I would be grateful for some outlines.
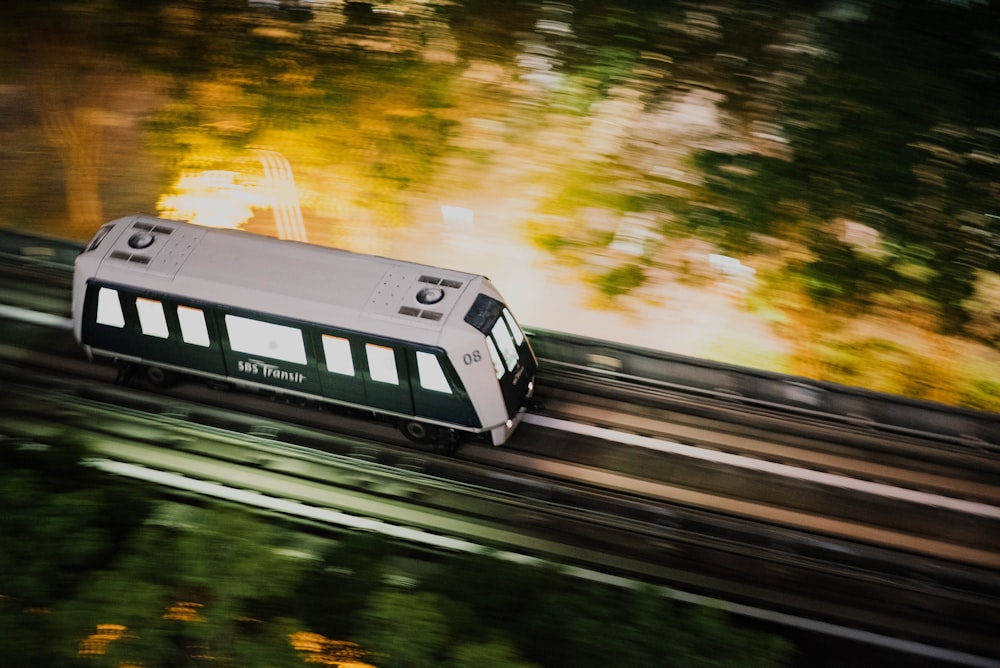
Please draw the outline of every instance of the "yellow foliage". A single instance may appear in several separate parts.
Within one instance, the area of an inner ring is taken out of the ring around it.
[[[294,649],[304,654],[304,659],[306,663],[334,666],[341,668],[377,668],[361,660],[369,654],[355,643],[347,641],[330,639],[316,633],[301,631],[290,634],[289,639]]]

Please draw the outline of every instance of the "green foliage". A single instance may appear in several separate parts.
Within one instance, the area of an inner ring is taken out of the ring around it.
[[[140,490],[110,480],[80,464],[81,443],[65,434],[55,445],[7,442],[0,452],[0,536],[8,538],[0,541],[0,638],[4,638],[4,666],[58,665],[58,644],[54,642],[59,630],[60,618],[52,610],[77,594],[82,577],[106,564],[120,545],[148,512],[149,500]]]
[[[862,308],[877,294],[890,291],[895,287],[897,278],[890,258],[883,258],[858,251],[846,244],[822,234],[813,248],[816,259],[803,265],[801,271],[808,293],[817,305],[826,306],[838,304],[854,309]]]
[[[502,641],[487,642],[462,645],[455,648],[449,661],[445,664],[445,668],[533,668],[532,665],[520,659],[512,645],[508,642]]]
[[[549,215],[577,217],[581,210],[591,207],[621,213],[631,210],[634,201],[632,197],[624,193],[613,183],[609,183],[597,166],[590,164],[583,164],[568,170],[563,173],[552,196],[541,205],[540,212]]]
[[[381,586],[386,569],[385,561],[391,555],[389,543],[376,533],[349,534],[321,561],[305,573],[297,588],[296,599],[300,607],[300,615],[308,627],[329,637],[339,638],[352,636],[358,632],[359,618],[358,612],[365,608],[367,600]]]
[[[182,657],[211,656],[243,666],[294,665],[295,655],[287,639],[287,630],[299,626],[274,611],[264,619],[249,616],[254,603],[288,596],[297,580],[301,565],[293,558],[279,553],[275,547],[282,542],[279,533],[247,513],[220,506],[190,512],[183,527],[149,524],[139,530],[112,567],[89,577],[77,596],[59,609],[59,616],[66,629],[63,650],[68,657],[80,650],[80,643],[105,623],[123,627],[123,634],[107,643],[106,650],[95,657],[102,665],[116,666],[125,661],[149,666],[171,665]]]
[[[825,370],[825,380],[850,386],[863,387],[876,391],[917,398],[927,398],[938,384],[940,379],[936,366],[928,359],[909,350],[901,344],[883,339],[871,338],[867,339],[831,342],[820,348],[821,360]]]
[[[790,162],[754,154],[738,155],[703,150],[695,153],[692,159],[693,168],[702,175],[705,184],[700,200],[693,203],[692,210],[687,213],[688,228],[694,236],[711,241],[725,253],[746,254],[757,250],[753,235],[771,235],[783,217],[780,208],[782,200],[798,190],[800,177]]]
[[[940,306],[946,332],[960,332],[969,320],[969,314],[966,310],[965,303],[975,292],[976,267],[965,261],[963,250],[949,244],[938,256],[937,271],[928,283],[927,294]]]
[[[612,664],[631,668],[706,665],[748,665],[746,661],[758,661],[759,666],[786,666],[793,648],[767,635],[743,631],[732,627],[721,613],[676,606],[651,587],[628,590],[572,579],[549,567],[539,567],[494,560],[486,554],[458,559],[441,577],[428,582],[427,588],[456,603],[467,620],[463,637],[466,643],[492,642],[499,633],[515,641],[521,657],[549,668],[603,668]],[[702,632],[710,634],[704,638],[697,637]]]
[[[80,574],[103,563],[117,546],[118,541],[147,513],[148,501],[139,491],[110,484],[79,462],[79,444],[70,439],[58,447],[27,444],[22,448],[4,447],[0,464],[0,536],[18,536],[18,540],[0,541],[0,594],[12,597],[23,607],[48,606],[71,592]]]
[[[805,178],[798,195],[808,202],[818,219],[830,219],[842,216],[863,220],[866,207],[891,207],[893,202],[909,199],[913,192],[913,179],[910,167],[917,155],[913,143],[922,124],[916,110],[926,109],[925,89],[917,79],[920,73],[881,34],[887,27],[873,22],[854,22],[841,26],[831,26],[839,59],[818,61],[785,108],[785,122],[795,154],[794,165]]]
[[[627,294],[642,285],[645,280],[645,270],[641,265],[632,263],[620,266],[602,274],[596,276],[590,279],[602,295],[613,298]]]
[[[378,663],[383,668],[434,668],[439,665],[448,639],[448,620],[444,612],[445,601],[433,593],[413,593],[390,590],[376,591],[370,598],[367,607],[361,612],[362,624],[360,635],[362,645],[378,657]]]
[[[1000,413],[1000,381],[983,369],[977,367],[970,370],[962,377],[959,388],[959,404],[972,409],[989,412]]]

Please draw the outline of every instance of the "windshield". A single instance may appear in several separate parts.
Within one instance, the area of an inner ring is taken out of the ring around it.
[[[503,303],[485,294],[479,294],[463,320],[484,334],[489,334],[501,314],[505,309]]]

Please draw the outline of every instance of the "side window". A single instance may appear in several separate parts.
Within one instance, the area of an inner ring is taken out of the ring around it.
[[[503,314],[503,318],[506,322],[510,330],[513,334],[516,343],[519,347],[523,342],[525,337],[522,331],[507,308],[505,307],[502,312]]]
[[[395,356],[395,352],[392,348],[369,343],[366,343],[365,348],[371,377],[374,381],[398,385],[399,379]]]
[[[143,334],[159,338],[168,338],[169,332],[162,303],[156,300],[142,297],[136,298],[136,307],[139,319],[141,330]]]
[[[417,368],[420,386],[426,389],[451,394],[452,391],[441,366],[439,358],[434,354],[418,351],[416,353]]]
[[[199,346],[206,347],[210,345],[210,341],[204,313],[201,309],[180,305],[177,309],[178,320],[180,325],[182,340],[186,343]]]
[[[514,370],[518,361],[518,355],[516,346],[510,332],[502,319],[498,319],[491,330],[491,334],[497,345],[508,370]]]
[[[109,288],[103,287],[99,289],[97,307],[97,312],[96,323],[119,328],[124,328],[125,321],[121,305],[119,294],[116,290]]]
[[[258,355],[298,364],[306,364],[306,356],[302,332],[298,328],[226,314],[225,322],[232,351]]]
[[[323,334],[321,339],[328,372],[353,376],[355,371],[349,340],[341,337]]]

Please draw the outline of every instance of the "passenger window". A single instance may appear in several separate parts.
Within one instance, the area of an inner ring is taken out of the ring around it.
[[[206,347],[210,345],[210,341],[205,318],[204,313],[201,309],[185,306],[178,306],[177,313],[181,331],[181,335],[184,342],[189,344]]]
[[[399,384],[398,372],[395,359],[395,353],[392,348],[368,343],[365,346],[371,378],[375,381],[397,385]]]
[[[151,336],[159,338],[168,338],[169,332],[164,312],[162,303],[156,300],[140,297],[136,299],[136,306],[142,333]]]
[[[518,360],[518,355],[515,344],[510,332],[502,319],[498,319],[492,328],[491,333],[497,345],[508,370],[514,370]]]
[[[302,332],[297,328],[226,314],[225,321],[232,351],[259,355],[298,364],[307,364]]]
[[[451,394],[452,391],[441,366],[440,361],[437,356],[430,353],[418,351],[416,355],[417,367],[420,386],[426,389]]]
[[[97,314],[96,323],[119,328],[123,328],[125,324],[124,317],[119,297],[119,293],[115,289],[101,287],[98,294]]]
[[[497,379],[501,379],[504,375],[506,371],[500,355],[492,338],[488,337],[486,340],[489,352],[495,371]]]
[[[349,339],[322,334],[322,343],[328,371],[334,373],[353,376],[355,372]]]

